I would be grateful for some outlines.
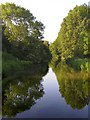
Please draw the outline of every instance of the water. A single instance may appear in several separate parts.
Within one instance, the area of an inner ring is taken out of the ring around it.
[[[35,105],[31,107],[32,108],[16,115],[17,118],[52,118],[50,117],[55,118],[68,118],[72,117],[73,119],[73,117],[77,118],[81,117],[79,118],[87,118],[88,116],[88,109],[87,105],[83,110],[74,110],[69,106],[71,105],[67,105],[64,98],[61,95],[59,91],[59,87],[55,73],[53,72],[51,68],[49,68],[49,70],[47,74],[47,76],[46,74],[43,78],[42,86],[43,84],[45,94],[44,95],[41,99],[37,100]]]
[[[44,74],[38,74],[40,75],[35,74],[34,77],[29,77],[32,78],[32,80],[28,82],[22,81],[24,82],[19,81],[19,80],[13,84],[11,84],[10,88],[7,90],[9,90],[7,93],[7,101],[4,106],[6,110],[4,112],[4,116],[6,116],[18,118],[88,118],[88,107],[87,103],[86,98],[82,97],[84,98],[81,97],[80,99],[76,98],[75,99],[77,100],[73,101],[72,100],[74,99],[72,99],[77,93],[73,94],[72,98],[69,98],[67,99],[68,94],[66,94],[66,96],[63,95],[62,84],[60,86],[60,83],[58,79],[57,80],[58,76],[53,72],[52,68],[48,68],[47,73],[45,73],[46,69],[45,68],[45,72],[43,69]],[[68,86],[69,91],[71,91],[72,93],[73,90]],[[78,94],[80,93],[80,96],[77,97],[79,97],[81,96],[81,92],[82,93],[84,92],[78,91]],[[64,89],[66,88],[64,85]],[[8,109],[7,111],[7,107],[8,105]],[[39,72],[41,73],[43,71]],[[42,77],[39,76],[41,75]],[[38,80],[36,79],[39,78]],[[10,92],[11,89],[11,94]],[[81,99],[82,99],[82,101],[80,100]],[[37,76],[36,78],[35,76]],[[35,79],[35,83],[34,81]],[[61,93],[60,91],[61,89]],[[16,97],[16,101],[15,99]],[[11,105],[12,103],[12,107]],[[9,109],[10,107],[10,111]],[[32,81],[33,80],[33,83]],[[30,82],[30,85],[29,83]],[[20,87],[17,87],[18,86]],[[81,104],[82,103],[84,104]]]

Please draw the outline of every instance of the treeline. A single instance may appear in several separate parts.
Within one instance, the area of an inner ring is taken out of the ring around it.
[[[0,14],[0,18],[2,21],[2,37],[3,59],[3,71],[5,71],[5,73],[9,70],[13,68],[13,71],[15,67],[15,71],[23,66],[23,68],[27,65],[34,64],[47,63],[50,61],[51,57],[51,55],[49,49],[49,43],[42,40],[45,26],[44,26],[42,22],[36,20],[36,16],[35,18],[32,13],[28,10],[22,7],[18,6],[13,3],[6,3],[0,5],[0,9],[2,9],[1,13]]]
[[[18,66],[23,66],[26,64],[33,64],[48,63],[52,56],[52,62],[57,63],[61,62],[62,61],[67,63],[77,68],[81,69],[86,68],[84,69],[88,70],[88,65],[90,65],[88,61],[88,60],[90,56],[90,13],[90,7],[85,4],[80,6],[76,6],[73,10],[70,10],[68,14],[63,20],[57,39],[49,46],[49,45],[48,41],[44,41],[42,40],[45,27],[42,23],[42,22],[36,20],[36,19],[30,11],[22,7],[18,6],[13,3],[5,3],[7,4],[2,4],[1,3],[0,8],[2,8],[2,12],[0,17],[2,20],[2,38],[3,58],[3,71],[10,69],[11,69],[11,67],[15,65],[15,67],[16,71],[18,68],[16,68]]]
[[[18,6],[13,3],[7,3],[5,4],[1,4],[0,7],[2,10],[1,18],[2,20],[2,38],[3,52],[6,52],[13,55],[14,56],[18,59],[20,60],[31,61],[32,63],[36,63],[47,62],[50,60],[50,54],[48,46],[47,47],[44,43],[44,41],[40,40],[43,38],[44,28],[45,28],[43,24],[42,23],[37,21],[36,19],[30,11],[22,7]]]
[[[55,62],[66,61],[66,62],[71,64],[70,61],[74,61],[76,60],[77,64],[79,62],[76,59],[80,60],[79,61],[80,62],[84,61],[88,62],[88,58],[90,57],[90,7],[85,4],[83,4],[85,5],[77,6],[72,10],[69,11],[68,15],[64,18],[62,23],[61,26],[60,31],[59,31],[57,39],[51,44],[50,48],[52,55],[52,61]]]

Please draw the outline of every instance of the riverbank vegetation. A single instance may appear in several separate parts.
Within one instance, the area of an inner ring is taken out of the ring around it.
[[[0,8],[2,8],[2,13],[0,17],[2,20],[2,50],[3,48],[2,55],[2,76],[3,80],[2,85],[3,85],[2,89],[3,93],[3,115],[11,117],[16,115],[16,114],[24,111],[31,108],[35,104],[37,99],[41,98],[44,94],[44,89],[42,84],[43,76],[45,76],[48,71],[48,64],[50,61],[50,65],[55,73],[58,81],[59,87],[61,94],[65,99],[67,104],[68,104],[74,109],[81,109],[85,107],[85,106],[89,104],[90,94],[90,67],[90,11],[90,7],[85,4],[80,6],[76,6],[74,9],[69,11],[68,15],[64,18],[59,31],[58,36],[55,41],[51,44],[47,41],[42,40],[45,27],[41,21],[37,21],[36,19],[30,11],[22,7],[18,6],[13,3],[0,4]],[[1,57],[1,52],[0,55]]]
[[[50,45],[50,49],[52,56],[52,60],[50,65],[55,73],[58,81],[60,93],[61,93],[62,97],[64,97],[67,104],[69,104],[73,109],[77,109],[81,110],[82,109],[87,105],[89,104],[90,100],[89,101],[90,93],[90,52],[90,11],[90,7],[85,4],[84,5],[78,6],[77,6],[72,10],[70,10],[68,14],[63,20],[57,39]]]
[[[63,20],[57,39],[50,45],[49,45],[48,41],[44,41],[42,40],[45,26],[41,22],[36,20],[36,19],[30,11],[22,7],[18,6],[13,3],[7,3],[5,4],[1,4],[0,6],[2,9],[1,20],[2,18],[2,46],[3,50],[2,57],[3,64],[2,65],[3,78],[8,76],[8,74],[13,73],[17,71],[24,70],[28,69],[33,64],[46,64],[46,66],[51,59],[52,56],[52,61],[50,62],[54,65],[58,65],[61,61],[62,64],[62,62],[68,65],[68,67],[72,67],[75,71],[81,71],[85,73],[90,73],[90,58],[89,60],[90,54],[90,33],[89,35],[90,29],[90,7],[85,4],[80,6],[76,6],[73,10],[70,10],[68,14]]]
[[[57,39],[51,44],[50,49],[52,56],[52,62],[57,63],[61,62],[59,61],[65,62],[69,65],[76,69],[77,70],[83,70],[90,71],[90,39],[90,33],[89,35],[90,29],[90,7],[85,4],[84,5],[78,6],[77,6],[72,10],[69,11],[68,15],[64,18],[62,23],[61,26],[60,31],[59,31]]]
[[[8,3],[4,4],[1,4],[0,6],[2,9],[2,13],[1,17],[2,21],[2,39],[3,57],[2,55],[3,63],[3,75],[8,72],[14,70],[18,71],[16,70],[24,69],[24,68],[26,64],[26,67],[31,64],[35,64],[48,63],[50,60],[52,55],[52,62],[56,64],[60,62],[64,62],[68,64],[69,66],[74,68],[76,70],[81,70],[90,71],[90,59],[89,61],[90,53],[90,34],[89,36],[90,28],[90,24],[89,26],[90,18],[90,7],[85,4],[80,6],[76,6],[73,10],[70,10],[68,14],[63,20],[57,39],[49,46],[49,45],[48,41],[44,41],[42,40],[45,26],[41,22],[41,21],[38,22],[31,12],[28,10],[22,7],[18,6],[13,3]]]
[[[7,4],[2,4],[1,3],[0,8],[2,8],[2,12],[1,16],[2,22],[2,45],[3,51],[2,55],[3,63],[3,75],[4,75],[12,71],[14,71],[14,72],[21,69],[22,70],[26,65],[26,67],[31,64],[39,64],[44,63],[48,64],[51,58],[51,54],[49,50],[49,48],[42,39],[43,38],[44,28],[45,28],[42,22],[41,21],[37,21],[36,19],[30,11],[22,7],[18,6],[13,3],[5,3]]]

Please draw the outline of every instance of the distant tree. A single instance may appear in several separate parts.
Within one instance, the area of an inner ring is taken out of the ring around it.
[[[45,41],[44,39],[43,44],[49,48],[49,44],[50,45],[48,41],[46,39]]]
[[[60,50],[57,48],[59,47],[58,44],[59,46],[58,41],[57,43],[56,41],[52,43],[49,48],[50,48],[50,49],[52,56],[52,62],[59,62],[60,60]]]

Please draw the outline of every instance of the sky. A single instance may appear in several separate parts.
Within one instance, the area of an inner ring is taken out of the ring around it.
[[[14,4],[19,5],[27,9],[29,9],[31,13],[35,16],[37,20],[42,22],[44,24],[45,28],[44,36],[44,40],[49,40],[47,41],[52,42],[57,38],[59,30],[60,30],[60,26],[63,20],[63,18],[65,18],[68,14],[69,10],[73,9],[76,5],[81,5],[85,3],[88,4],[89,0],[0,0],[0,3],[11,2],[16,3]]]

